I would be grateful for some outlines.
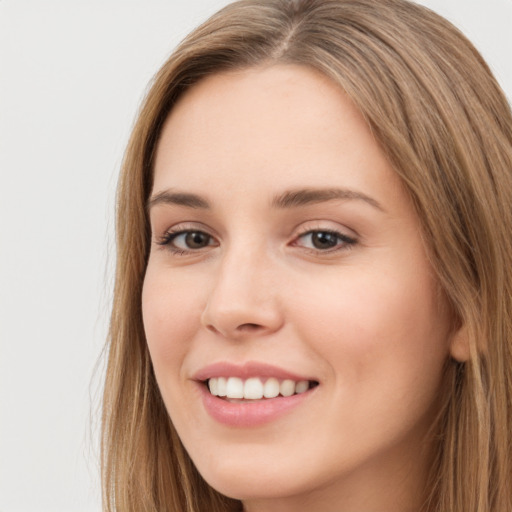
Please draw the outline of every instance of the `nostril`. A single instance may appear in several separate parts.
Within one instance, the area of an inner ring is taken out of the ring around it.
[[[241,331],[253,331],[261,328],[262,326],[259,325],[254,323],[247,323],[240,325],[237,329]]]
[[[207,325],[206,328],[214,333],[219,334],[220,334],[220,331],[217,329],[212,325]]]

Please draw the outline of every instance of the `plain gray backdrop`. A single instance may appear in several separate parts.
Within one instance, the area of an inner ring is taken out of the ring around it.
[[[200,0],[0,0],[0,492],[0,512],[77,512],[100,511],[98,455],[98,406],[101,387],[101,366],[94,372],[106,335],[112,287],[114,257],[113,234],[114,189],[122,156],[132,122],[149,80],[183,35],[228,1]],[[512,0],[426,0],[421,2],[447,17],[466,33],[487,59],[508,96],[512,98]]]

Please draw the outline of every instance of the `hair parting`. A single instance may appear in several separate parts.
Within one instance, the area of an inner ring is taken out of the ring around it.
[[[512,228],[512,117],[509,104],[485,62],[468,40],[447,21],[427,9],[406,0],[241,0],[224,8],[188,36],[158,72],[142,105],[124,158],[117,196],[117,261],[114,300],[108,344],[108,362],[103,403],[102,436],[103,499],[105,512],[233,512],[242,508],[240,502],[221,496],[201,478],[180,442],[161,399],[145,340],[140,299],[150,243],[146,205],[151,191],[153,158],[162,127],[173,107],[192,86],[210,75],[275,64],[307,66],[331,78],[356,104],[401,179],[417,210],[431,263],[453,311],[455,329],[462,329],[471,350],[468,361],[447,361],[440,410],[431,432],[438,446],[427,487],[424,512],[510,512],[512,508]]]

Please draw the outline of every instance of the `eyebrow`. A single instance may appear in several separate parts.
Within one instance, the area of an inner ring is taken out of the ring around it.
[[[317,189],[310,189],[307,188],[287,191],[275,197],[271,203],[273,207],[280,208],[290,208],[297,207],[329,201],[338,199],[343,200],[359,200],[365,202],[378,210],[385,211],[381,204],[373,198],[355,190],[337,188]]]
[[[337,188],[315,189],[305,188],[287,191],[273,198],[270,205],[274,208],[283,209],[293,208],[335,200],[358,200],[363,201],[375,208],[381,211],[385,211],[381,204],[373,198],[355,190]],[[166,190],[156,194],[150,198],[147,204],[148,210],[159,204],[176,205],[194,209],[211,209],[210,204],[206,198],[195,194],[182,192],[174,192],[171,190]]]
[[[198,195],[189,193],[179,192],[173,192],[169,190],[165,190],[151,197],[147,203],[147,209],[149,210],[155,206],[161,204],[185,206],[186,207],[196,209],[210,209],[210,204],[206,199]]]

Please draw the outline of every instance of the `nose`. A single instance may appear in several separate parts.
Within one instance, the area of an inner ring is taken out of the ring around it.
[[[249,337],[270,335],[280,329],[283,324],[283,317],[278,296],[278,287],[272,267],[267,258],[261,256],[254,253],[248,255],[246,250],[244,255],[234,253],[219,263],[219,271],[211,286],[206,305],[201,316],[201,323],[206,329],[226,338],[236,340]]]

